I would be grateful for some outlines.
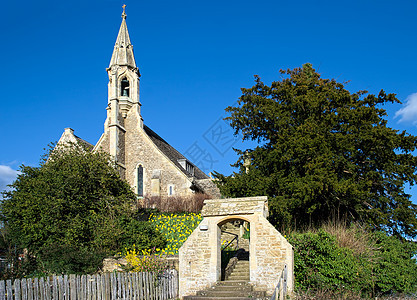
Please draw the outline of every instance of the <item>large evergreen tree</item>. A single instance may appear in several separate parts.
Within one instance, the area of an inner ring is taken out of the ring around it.
[[[400,103],[394,94],[386,94],[382,89],[377,96],[363,91],[350,93],[343,84],[331,79],[323,79],[313,68],[311,64],[306,64],[301,68],[285,71],[281,70],[282,80],[273,82],[271,86],[265,85],[256,75],[254,87],[244,89],[236,107],[229,107],[225,110],[230,113],[229,120],[236,133],[240,132],[245,140],[256,140],[258,144],[257,148],[238,151],[241,159],[235,164],[240,170],[229,177],[217,174],[221,191],[226,196],[237,196],[268,195],[271,215],[271,220],[281,226],[315,225],[329,218],[344,218],[361,222],[396,235],[413,237],[417,236],[417,206],[413,204],[404,189],[406,183],[413,185],[416,180],[417,159],[412,153],[416,149],[417,137],[388,127],[385,118],[386,112],[381,106],[387,103]]]
[[[121,180],[109,157],[104,153],[90,151],[82,147],[74,145],[68,148],[56,147],[39,167],[21,166],[21,173],[12,185],[11,191],[5,193],[1,207],[1,215],[11,243],[19,249],[27,249],[30,256],[36,257],[36,261],[43,271],[54,273],[76,273],[97,271],[104,256],[113,255],[127,247],[135,246],[145,249],[164,246],[165,241],[162,236],[151,228],[148,223],[138,220],[135,209],[136,197],[126,182]]]

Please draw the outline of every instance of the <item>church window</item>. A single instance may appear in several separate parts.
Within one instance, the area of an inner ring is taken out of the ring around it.
[[[170,184],[169,186],[168,184],[168,196],[173,196],[174,194],[174,185]]]
[[[144,174],[142,165],[139,165],[137,168],[137,194],[139,197],[143,197],[144,195],[144,176],[143,176]]]
[[[125,77],[124,77],[121,82],[121,96],[124,96],[129,97],[129,82],[127,78]]]

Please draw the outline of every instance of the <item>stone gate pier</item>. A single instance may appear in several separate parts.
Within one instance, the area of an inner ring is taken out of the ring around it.
[[[220,226],[228,222],[236,220],[242,220],[250,223],[250,240],[249,249],[250,283],[256,291],[266,291],[268,296],[272,294],[278,282],[285,265],[287,266],[287,292],[292,293],[294,285],[294,279],[293,246],[267,221],[268,213],[267,197],[253,197],[205,200],[202,212],[203,219],[179,250],[179,296],[194,295],[197,291],[206,289],[221,280],[221,233]]]

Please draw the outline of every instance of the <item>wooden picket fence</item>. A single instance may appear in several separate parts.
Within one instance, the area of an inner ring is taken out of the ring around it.
[[[108,273],[92,275],[72,275],[54,276],[47,278],[28,278],[4,281],[0,281],[0,300],[97,300],[133,299],[154,300],[178,299],[178,273],[175,269],[165,271],[161,276],[150,272],[126,273]]]

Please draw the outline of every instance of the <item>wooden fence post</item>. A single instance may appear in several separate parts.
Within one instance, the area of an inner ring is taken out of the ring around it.
[[[0,281],[0,298],[1,300],[6,299],[6,290],[5,281]]]
[[[122,273],[108,273],[92,275],[74,275],[52,276],[48,278],[27,278],[13,280],[0,281],[0,300],[105,300],[128,299],[137,300],[141,299],[148,300],[165,300],[178,298],[178,272],[175,270],[167,270],[158,275],[152,272]],[[279,289],[285,294],[285,285],[286,277],[284,277],[281,284],[284,288]]]

